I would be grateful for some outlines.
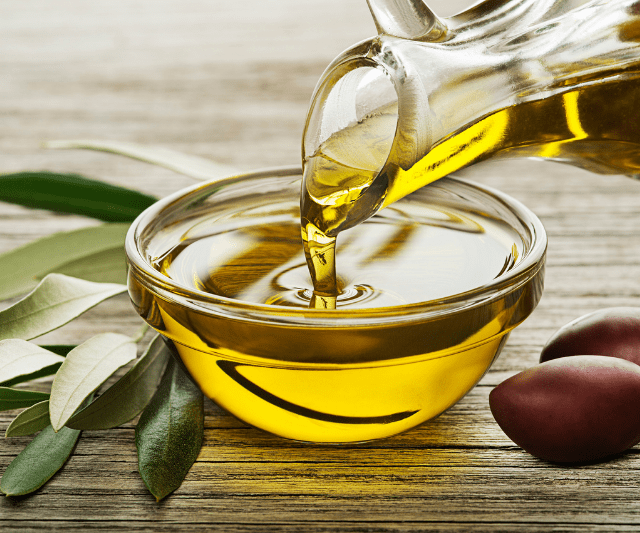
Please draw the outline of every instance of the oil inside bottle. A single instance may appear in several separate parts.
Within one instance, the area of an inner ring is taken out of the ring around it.
[[[640,173],[640,122],[636,110],[640,109],[640,81],[637,74],[626,72],[625,78],[604,82],[584,83],[575,89],[543,99],[511,106],[493,113],[449,136],[438,143],[420,160],[408,169],[385,167],[385,188],[372,194],[378,198],[377,208],[385,207],[432,182],[473,163],[491,158],[536,157],[568,163],[599,173],[636,175]],[[301,203],[302,238],[317,297],[313,302],[314,307],[331,307],[341,291],[336,276],[336,237],[344,227],[354,226],[366,218],[371,205],[371,191],[392,147],[397,119],[397,107],[387,105],[353,125],[332,135],[305,161]],[[395,150],[402,150],[402,143],[411,139],[399,139]],[[340,271],[343,258],[340,252]]]

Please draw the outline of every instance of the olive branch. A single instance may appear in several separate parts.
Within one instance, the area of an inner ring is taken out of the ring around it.
[[[198,455],[203,441],[204,414],[203,395],[174,361],[160,335],[145,341],[147,327],[144,323],[134,338],[116,332],[97,334],[79,345],[40,345],[37,338],[66,324],[107,299],[126,292],[125,236],[131,222],[158,199],[143,193],[74,174],[62,174],[42,171],[0,174],[0,201],[31,207],[81,215],[102,221],[101,225],[50,235],[0,255],[0,300],[20,298],[0,312],[0,411],[21,410],[6,429],[5,438],[36,435],[18,456],[9,464],[0,481],[0,490],[8,496],[24,495],[36,491],[58,471],[72,454],[82,430],[101,430],[117,427],[139,417],[135,432],[140,476],[158,501],[179,487]],[[210,180],[234,173],[233,169],[206,159],[165,149],[128,143],[96,141],[59,141],[46,145],[51,148],[85,148],[123,155],[165,167],[200,180]],[[24,388],[33,380],[51,377],[49,393]]]

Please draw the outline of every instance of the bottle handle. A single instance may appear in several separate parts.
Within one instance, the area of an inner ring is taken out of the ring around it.
[[[426,4],[423,0],[367,0],[369,7],[379,34],[388,35],[412,40],[437,41],[443,39],[447,32],[447,26]]]

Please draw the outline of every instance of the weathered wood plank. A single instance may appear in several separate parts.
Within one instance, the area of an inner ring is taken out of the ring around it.
[[[437,521],[386,523],[364,520],[358,517],[356,523],[351,522],[305,523],[293,521],[285,523],[264,520],[254,524],[245,524],[211,521],[206,520],[199,522],[185,523],[181,521],[174,522],[148,521],[135,522],[110,520],[98,522],[86,520],[66,521],[33,521],[31,527],[25,528],[22,522],[10,520],[6,522],[6,528],[25,532],[38,531],[44,526],[50,531],[85,531],[88,527],[97,531],[112,531],[121,529],[134,532],[160,532],[177,530],[189,532],[193,531],[214,530],[224,531],[228,533],[242,533],[266,530],[276,533],[286,533],[304,531],[309,533],[348,532],[401,532],[437,531],[456,532],[468,532],[470,527],[476,528],[479,524],[464,522],[456,523]],[[542,522],[535,522],[515,524],[511,522],[503,523],[493,521],[480,526],[484,529],[499,533],[549,531],[550,524]],[[624,530],[624,524],[562,524],[555,521],[552,525],[554,531],[560,532],[589,531],[606,532]]]

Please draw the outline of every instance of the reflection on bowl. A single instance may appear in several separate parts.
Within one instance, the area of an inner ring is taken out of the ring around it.
[[[338,251],[338,271],[344,256],[343,300],[335,311],[306,308],[310,293],[298,234],[300,170],[281,168],[228,178],[179,192],[147,209],[133,224],[125,241],[129,265],[129,292],[136,310],[154,329],[161,333],[206,395],[246,423],[284,437],[305,441],[338,443],[370,440],[398,434],[438,415],[461,399],[480,379],[498,355],[511,330],[531,314],[542,294],[546,235],[538,218],[520,203],[497,191],[453,178],[444,179],[402,200],[353,232],[346,242],[357,243],[388,230],[395,240],[377,247],[372,257],[359,257],[362,248],[354,245]],[[399,276],[396,269],[379,267],[400,249],[408,261],[419,261],[414,283],[397,283],[398,291],[371,288],[370,278],[383,287]]]

